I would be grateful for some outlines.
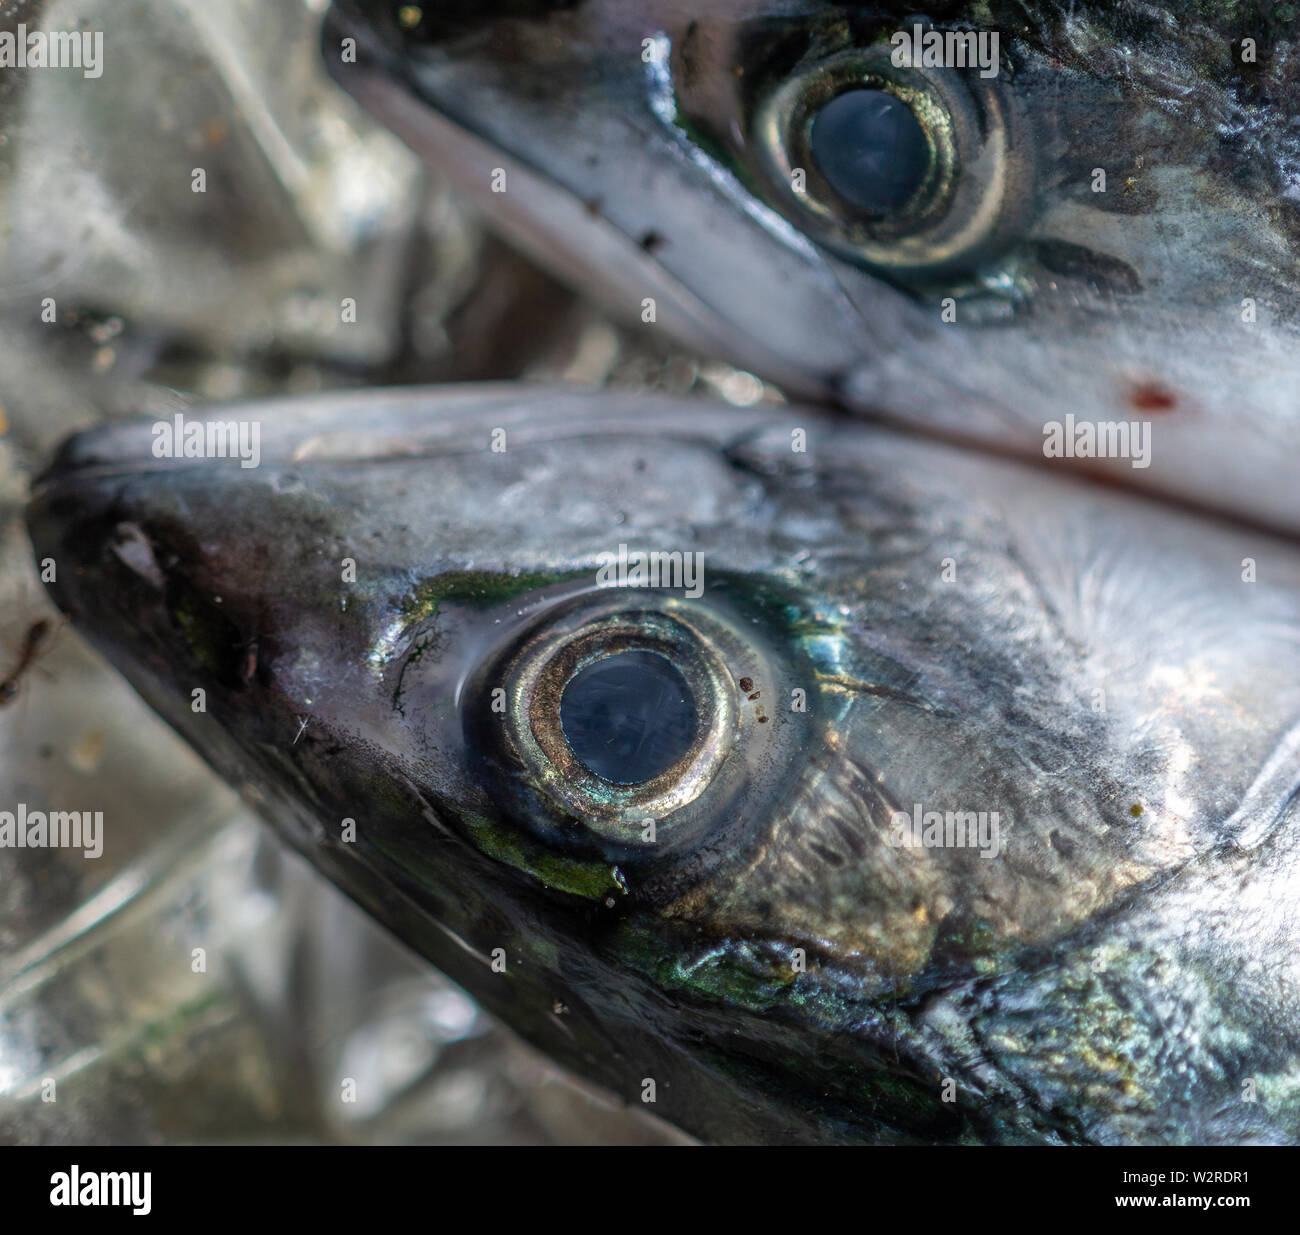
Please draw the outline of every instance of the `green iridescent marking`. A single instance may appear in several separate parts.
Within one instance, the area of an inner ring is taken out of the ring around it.
[[[550,887],[591,900],[603,899],[616,891],[626,893],[626,887],[618,868],[599,862],[584,862],[553,853],[509,830],[494,827],[490,821],[479,815],[466,815],[463,821],[475,846],[488,857],[511,866]]]
[[[487,608],[541,588],[593,576],[594,568],[567,572],[508,574],[480,571],[454,571],[441,574],[421,582],[400,603],[400,613],[406,622],[429,620],[436,617],[442,604],[448,601],[480,608]]]

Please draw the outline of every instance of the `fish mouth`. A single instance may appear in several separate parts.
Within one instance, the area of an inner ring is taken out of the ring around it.
[[[99,425],[66,438],[34,482],[36,492],[65,483],[81,483],[99,475],[158,472],[226,463],[246,467],[276,467],[328,459],[364,461],[453,451],[462,440],[465,417],[481,418],[498,406],[505,414],[520,404],[520,389],[506,384],[485,383],[466,388],[466,393],[444,392],[417,404],[399,389],[284,398],[268,403],[250,401],[205,409],[198,414],[179,411],[152,419],[133,419]]]

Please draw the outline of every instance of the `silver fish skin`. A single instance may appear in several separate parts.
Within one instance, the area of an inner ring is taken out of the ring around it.
[[[1288,541],[1172,511],[1147,500],[811,411],[720,410],[699,402],[542,388],[489,387],[334,394],[213,409],[204,423],[259,422],[261,460],[154,458],[151,422],[113,424],[70,439],[35,489],[28,521],[37,557],[58,565],[52,596],[140,693],[332,881],[528,1039],[581,1074],[711,1141],[916,1143],[1293,1143],[1300,1139],[1300,761],[1300,551]],[[696,746],[651,787],[592,788],[549,735],[576,648],[596,657],[651,647],[688,676],[697,718]],[[704,586],[602,586],[601,568],[621,550],[699,553]],[[927,836],[906,825],[952,811],[958,827]],[[997,822],[977,844],[966,813]]]
[[[909,6],[836,4],[813,0],[584,0],[498,0],[431,7],[408,29],[392,4],[337,0],[326,21],[322,50],[333,77],[467,192],[510,238],[634,323],[654,300],[654,326],[808,397],[1135,486],[1292,532],[1300,528],[1293,461],[1300,444],[1300,31],[1277,4],[1123,2],[1097,6],[1017,0],[931,6],[935,32],[998,35],[997,71],[890,64],[896,35],[914,29]],[[818,99],[877,74],[938,104],[922,117],[929,133],[953,134],[949,193],[925,217],[865,221],[815,177],[805,140]],[[795,165],[810,179],[796,192]]]

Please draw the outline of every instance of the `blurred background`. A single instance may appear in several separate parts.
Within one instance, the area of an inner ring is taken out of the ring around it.
[[[47,605],[21,519],[32,475],[65,434],[117,416],[165,417],[198,403],[339,387],[494,379],[565,381],[708,394],[742,404],[773,395],[747,374],[668,350],[620,328],[486,233],[432,172],[331,85],[319,62],[318,27],[325,0],[0,0],[0,29],[104,31],[103,76],[53,69],[0,69],[0,683],[0,809],[104,811],[104,856],[88,861],[79,850],[0,850],[0,1143],[665,1143],[689,1138],[564,1076],[378,927],[280,844]],[[354,325],[339,324],[343,297],[365,306]],[[206,193],[192,192],[193,169],[205,169]],[[344,1078],[356,1081],[357,1101],[341,1101]]]

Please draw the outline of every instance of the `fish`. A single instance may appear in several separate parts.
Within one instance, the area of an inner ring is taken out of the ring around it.
[[[1300,529],[1291,462],[1300,441],[1294,395],[1300,370],[1300,33],[1284,5],[1173,0],[1084,6],[1051,0],[944,3],[919,19],[906,4],[859,5],[816,0],[732,0],[701,6],[670,0],[487,0],[426,6],[334,0],[323,25],[322,54],[334,79],[458,186],[509,239],[640,329],[660,332],[772,381],[796,399],[820,401],[937,436],[1079,472],[1291,534]]]
[[[157,457],[153,421],[116,421],[70,438],[34,484],[27,525],[53,601],[149,703],[298,851],[369,913],[533,1044],[576,1073],[704,1140],[729,1143],[1270,1144],[1300,1141],[1300,760],[1300,676],[1285,672],[1300,643],[1300,551],[1290,538],[802,405],[744,408],[620,391],[502,384],[337,392],[190,411],[196,425],[260,424],[261,461]]]

